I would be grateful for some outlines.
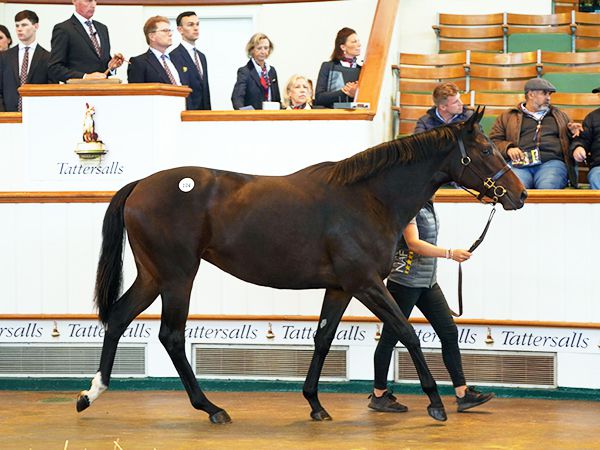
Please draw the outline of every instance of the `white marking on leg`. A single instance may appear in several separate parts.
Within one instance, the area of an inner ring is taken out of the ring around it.
[[[89,400],[90,404],[100,396],[107,388],[101,381],[101,374],[102,373],[98,372],[93,379],[91,387],[89,391],[82,391],[81,394],[87,396],[88,400]]]
[[[324,328],[325,327],[327,323],[327,319],[324,318],[324,320],[323,318],[320,324],[320,328]]]

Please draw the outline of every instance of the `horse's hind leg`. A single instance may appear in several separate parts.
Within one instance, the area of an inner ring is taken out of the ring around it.
[[[325,359],[328,353],[340,320],[351,299],[352,296],[341,290],[337,290],[327,289],[325,294],[318,326],[314,340],[315,344],[315,348],[303,389],[303,395],[309,403],[311,407],[311,417],[316,421],[331,420],[331,417],[323,407],[318,398],[318,383]]]
[[[132,286],[120,298],[117,302],[112,305],[105,333],[98,372],[93,379],[89,390],[80,392],[76,406],[78,412],[83,411],[103,392],[108,388],[115,357],[119,340],[131,322],[155,300],[158,294],[158,289],[154,281],[148,277],[144,278],[139,274]]]
[[[179,284],[172,284],[161,293],[163,304],[159,338],[169,355],[177,371],[189,397],[191,403],[194,408],[207,412],[212,423],[221,424],[231,422],[231,418],[226,411],[210,402],[201,389],[185,353],[185,327],[188,314],[191,289],[193,280]]]
[[[440,421],[447,421],[445,410],[434,379],[428,367],[421,349],[419,340],[413,328],[403,314],[384,284],[378,280],[377,284],[354,295],[381,320],[396,333],[400,341],[407,349],[412,359],[419,377],[422,389],[429,398],[431,403],[428,407],[428,412],[431,417]]]

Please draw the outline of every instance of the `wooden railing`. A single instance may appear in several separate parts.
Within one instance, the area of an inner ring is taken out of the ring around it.
[[[456,318],[455,322],[459,325],[524,327],[569,328],[600,329],[600,322],[570,322],[548,321],[478,319]],[[304,315],[249,315],[245,314],[219,315],[190,314],[186,320],[217,321],[257,321],[272,322],[281,321],[318,322],[320,316]],[[11,320],[97,320],[98,316],[94,314],[0,314],[0,321]],[[345,322],[374,323],[381,323],[379,319],[373,316],[344,316],[341,320]],[[160,320],[161,316],[157,314],[141,314],[135,319],[153,321]],[[417,317],[408,319],[410,323],[422,324],[429,322],[424,318]]]
[[[114,191],[79,191],[65,192],[59,191],[37,192],[18,191],[12,192],[0,192],[0,203],[108,203],[114,194]],[[529,195],[526,203],[534,204],[551,203],[557,204],[564,203],[580,203],[591,204],[600,203],[600,191],[584,189],[585,190],[566,189],[562,190],[528,190]],[[435,203],[477,203],[476,199],[471,195],[459,189],[439,189],[435,197]]]

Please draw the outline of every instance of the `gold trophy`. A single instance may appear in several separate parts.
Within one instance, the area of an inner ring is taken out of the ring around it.
[[[96,160],[100,161],[103,155],[107,153],[106,145],[102,141],[98,139],[98,135],[95,130],[95,121],[94,123],[95,108],[86,103],[86,108],[83,127],[83,142],[77,144],[75,152],[81,160]]]

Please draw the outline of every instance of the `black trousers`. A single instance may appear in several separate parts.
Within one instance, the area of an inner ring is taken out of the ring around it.
[[[444,363],[450,375],[454,387],[461,386],[466,384],[463,372],[461,357],[458,342],[458,331],[443,293],[437,282],[432,288],[415,288],[403,286],[388,279],[387,287],[407,319],[416,305],[432,326],[441,342]],[[394,348],[398,340],[398,336],[384,325],[374,356],[374,367],[375,371],[374,384],[375,389],[386,389],[388,372]]]

